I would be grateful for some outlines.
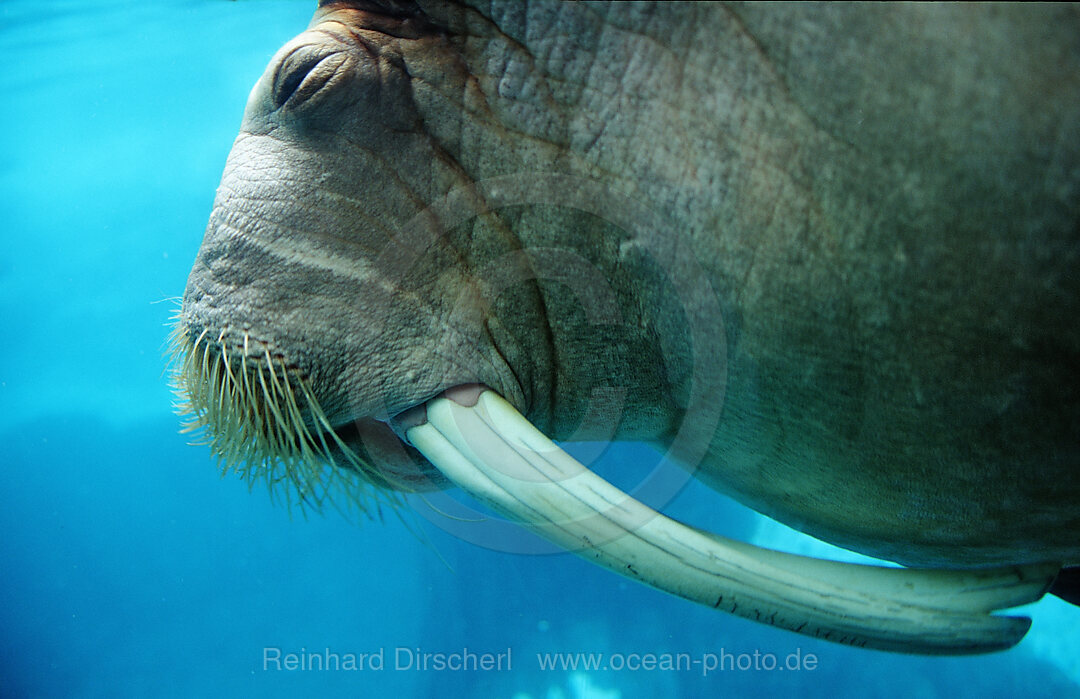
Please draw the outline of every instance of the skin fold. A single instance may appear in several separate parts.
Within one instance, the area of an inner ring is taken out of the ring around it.
[[[386,444],[383,469],[422,488],[446,485],[418,453],[398,443],[384,421],[456,385],[485,383],[552,439],[630,439],[654,443],[715,488],[795,528],[847,548],[910,565],[968,567],[1052,561],[1080,564],[1080,274],[1080,17],[1074,8],[1053,6],[484,3],[476,7],[432,2],[323,2],[308,30],[280,50],[251,95],[184,298],[180,324],[191,339],[205,334],[236,351],[277,357],[307,378],[330,423],[362,450]]]

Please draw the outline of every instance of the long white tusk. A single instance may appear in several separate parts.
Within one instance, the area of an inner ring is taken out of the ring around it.
[[[1045,593],[1061,565],[1050,563],[972,570],[890,568],[828,561],[764,549],[691,528],[652,510],[588,470],[547,438],[494,391],[485,390],[471,408],[440,396],[427,403],[427,422],[407,429],[407,438],[449,479],[494,509],[517,520],[552,541],[621,574],[676,595],[758,621],[839,643],[907,653],[958,654],[987,652],[1011,647],[1021,639],[1031,625],[1027,617],[995,616],[989,612],[1035,601]]]

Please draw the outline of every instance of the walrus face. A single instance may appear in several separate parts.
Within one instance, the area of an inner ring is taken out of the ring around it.
[[[428,235],[436,225],[420,202],[430,201],[444,184],[397,177],[387,153],[413,158],[426,144],[409,108],[400,56],[375,54],[361,37],[336,21],[325,21],[289,42],[278,52],[250,95],[240,133],[230,153],[201,248],[187,283],[173,343],[180,360],[176,381],[192,415],[192,428],[206,427],[213,450],[229,466],[291,484],[307,499],[323,478],[312,464],[327,460],[354,469],[378,485],[419,490],[443,482],[426,460],[391,434],[384,420],[454,385],[480,381],[516,398],[521,395],[497,350],[474,339],[470,272],[449,238]]]
[[[492,215],[486,207],[503,183],[473,181],[453,155],[477,147],[463,122],[489,119],[496,146],[512,136],[497,117],[513,119],[515,104],[486,112],[500,88],[476,91],[446,29],[414,8],[365,2],[324,2],[311,28],[279,51],[249,97],[242,128],[227,162],[206,234],[187,285],[173,338],[176,384],[193,429],[202,429],[225,466],[316,506],[344,485],[352,502],[380,489],[350,488],[349,471],[382,488],[416,490],[453,484],[547,538],[614,571],[697,602],[802,633],[856,645],[908,652],[971,653],[1010,647],[1024,635],[1030,620],[991,613],[1040,598],[1061,566],[1056,562],[974,570],[890,569],[807,559],[731,541],[671,520],[601,479],[552,443],[589,411],[585,377],[621,365],[609,387],[625,387],[627,410],[596,410],[616,424],[606,436],[656,437],[677,457],[693,463],[694,445],[712,439],[722,397],[726,340],[717,298],[688,245],[660,224],[634,228],[638,211],[607,229],[588,192],[560,190],[579,209],[572,217]],[[568,312],[570,293],[538,288],[537,256],[518,239],[510,222],[528,221],[537,240],[569,221],[562,232],[582,244],[577,258],[556,249],[553,279],[573,289],[591,272],[604,283],[592,285],[585,314]],[[694,360],[657,369],[660,338],[670,342],[678,325],[690,336],[677,354]],[[665,270],[681,271],[673,285],[683,304],[668,314],[659,298]],[[560,162],[542,157],[551,143],[534,138],[513,167]],[[517,287],[509,311],[499,312],[501,276]],[[594,336],[578,331],[580,314],[593,318]],[[458,7],[457,26],[469,29]],[[507,83],[510,100],[520,87]],[[422,110],[415,99],[426,88]]]

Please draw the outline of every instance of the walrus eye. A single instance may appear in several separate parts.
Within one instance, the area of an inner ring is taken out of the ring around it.
[[[336,52],[328,54],[310,46],[299,48],[288,55],[280,64],[273,80],[272,100],[275,109],[281,108],[289,101],[299,102],[310,98],[326,85],[344,61],[344,57]]]

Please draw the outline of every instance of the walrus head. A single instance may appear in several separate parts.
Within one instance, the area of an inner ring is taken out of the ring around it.
[[[719,317],[714,293],[691,294],[674,313],[658,291],[683,288],[640,260],[648,240],[607,230],[586,238],[572,255],[524,245],[517,231],[588,230],[604,225],[581,192],[561,191],[579,202],[570,214],[541,206],[493,207],[508,182],[482,183],[471,172],[484,163],[485,152],[464,165],[459,159],[483,128],[516,139],[485,111],[494,109],[461,61],[451,37],[469,26],[459,11],[436,17],[413,10],[372,11],[367,2],[324,2],[309,30],[283,46],[252,91],[179,312],[174,337],[175,381],[193,430],[201,429],[226,467],[279,486],[303,504],[319,504],[350,482],[349,499],[363,502],[389,490],[424,490],[454,484],[565,547],[623,574],[692,600],[796,631],[856,645],[911,652],[970,653],[1009,647],[1027,631],[1029,620],[990,613],[1041,597],[1060,566],[1051,564],[968,571],[895,569],[840,564],[767,551],[702,532],[666,518],[587,471],[548,438],[624,436],[668,444],[707,440],[719,397],[705,375],[724,373],[707,362],[665,362],[664,342],[724,349],[723,331],[704,343],[685,339]],[[587,173],[587,164],[553,156],[551,144],[537,138],[519,146],[515,168],[558,166]],[[596,411],[581,382],[595,373],[625,389],[622,399]],[[655,260],[675,259],[685,248],[668,236],[668,247]],[[580,300],[586,323],[565,310]],[[563,293],[540,284],[541,277],[557,280]],[[631,277],[640,281],[636,295],[625,292]],[[574,285],[596,274],[586,292]]]
[[[378,486],[410,490],[437,488],[446,482],[416,451],[392,435],[386,418],[423,402],[451,386],[480,381],[519,401],[523,395],[497,346],[476,342],[478,299],[460,237],[434,233],[441,224],[426,204],[447,190],[454,178],[424,182],[396,172],[395,161],[436,158],[409,103],[409,87],[400,55],[379,51],[340,21],[340,12],[283,46],[251,93],[240,132],[229,156],[205,236],[185,291],[173,341],[178,369],[175,380],[192,418],[189,428],[205,428],[212,448],[228,468],[285,485],[311,503],[332,493],[333,472],[318,465],[333,463]]]
[[[363,3],[324,3],[310,29],[280,48],[249,96],[240,133],[228,158],[201,248],[188,280],[174,335],[178,386],[194,429],[202,428],[226,467],[295,487],[308,501],[328,495],[313,462],[338,464],[373,485],[409,491],[446,487],[446,479],[393,428],[391,418],[459,385],[487,385],[553,438],[608,438],[621,434],[651,437],[672,431],[690,372],[654,341],[658,334],[676,344],[683,320],[660,302],[648,315],[637,312],[638,298],[619,298],[620,284],[639,267],[632,238],[624,234],[604,242],[620,256],[610,267],[590,254],[586,237],[579,251],[523,243],[516,228],[580,229],[582,218],[607,227],[576,179],[556,185],[557,193],[536,198],[537,175],[477,181],[444,145],[446,125],[432,122],[429,112],[468,79],[446,37],[451,30],[423,15],[380,14],[358,9]],[[567,211],[549,205],[573,197],[583,200]],[[630,366],[630,359],[660,367],[644,373]],[[582,322],[567,322],[563,307],[573,307]]]

